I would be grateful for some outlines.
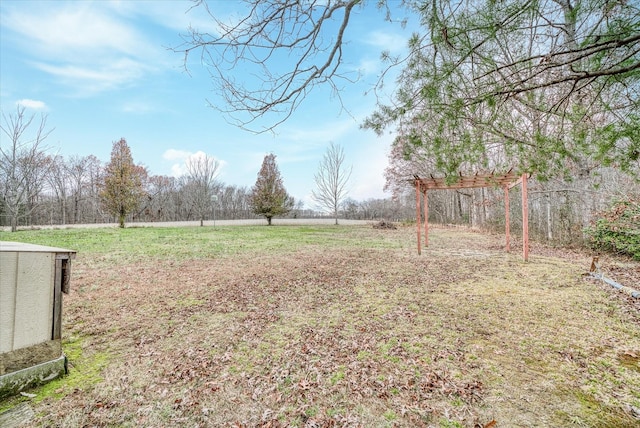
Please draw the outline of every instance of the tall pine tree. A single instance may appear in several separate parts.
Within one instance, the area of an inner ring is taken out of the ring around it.
[[[264,216],[267,220],[269,225],[271,225],[272,217],[288,213],[292,208],[294,204],[294,199],[286,192],[276,161],[276,156],[273,154],[267,154],[264,159],[255,184],[252,189],[251,196],[251,203],[255,214]]]
[[[138,205],[140,198],[144,193],[141,176],[138,168],[134,164],[129,146],[124,138],[113,143],[110,162],[106,166],[104,178],[100,195],[103,206],[110,214],[118,218],[119,226],[125,228],[125,219],[128,214],[135,211]]]

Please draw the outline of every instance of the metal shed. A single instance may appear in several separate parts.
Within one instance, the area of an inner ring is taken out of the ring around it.
[[[64,374],[66,365],[61,346],[62,304],[62,293],[69,293],[69,287],[71,260],[75,258],[76,252],[72,250],[24,243],[0,241],[0,397],[12,394],[30,386],[48,381]]]

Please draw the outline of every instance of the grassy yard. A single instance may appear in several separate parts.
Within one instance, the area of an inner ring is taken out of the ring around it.
[[[33,426],[106,426],[143,427],[184,426],[275,427],[279,426],[412,427],[638,427],[640,406],[640,315],[620,293],[582,276],[591,261],[584,256],[534,250],[527,264],[518,253],[503,253],[501,237],[444,228],[431,229],[430,247],[417,256],[413,227],[379,231],[368,226],[261,226],[257,227],[90,229],[0,232],[0,240],[15,240],[69,248],[79,252],[72,266],[72,291],[64,300],[64,348],[69,359],[70,375],[29,392],[36,397],[19,396],[0,402],[0,412],[26,400],[35,412]]]

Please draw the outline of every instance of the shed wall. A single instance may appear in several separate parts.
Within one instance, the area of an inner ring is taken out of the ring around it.
[[[15,307],[16,283],[17,275],[18,253],[14,252],[2,252],[0,255],[0,346],[0,353],[11,351],[13,348],[13,338]]]
[[[53,324],[53,302],[55,266],[55,253],[19,252],[0,252],[0,269],[2,273],[0,281],[0,312],[1,316],[0,335],[0,352],[7,352],[26,347],[51,340]]]

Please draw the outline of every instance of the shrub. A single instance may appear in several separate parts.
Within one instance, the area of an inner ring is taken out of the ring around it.
[[[640,197],[630,197],[621,200],[615,201],[610,208],[599,214],[598,219],[589,226],[585,231],[593,248],[616,253],[630,255],[636,260],[640,260]]]

